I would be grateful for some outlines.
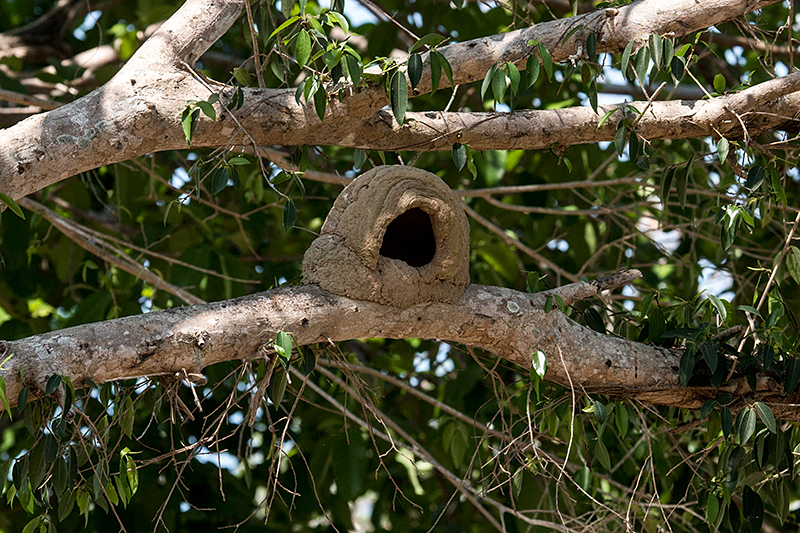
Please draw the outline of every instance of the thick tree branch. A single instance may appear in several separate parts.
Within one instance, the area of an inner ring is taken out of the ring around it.
[[[26,386],[41,391],[53,373],[70,377],[75,385],[174,373],[179,371],[198,372],[207,366],[222,361],[258,357],[260,347],[273,341],[279,331],[292,332],[298,345],[369,337],[442,339],[485,349],[526,369],[531,367],[532,354],[539,350],[553,358],[560,352],[566,365],[551,363],[545,379],[565,385],[570,382],[588,392],[599,392],[666,405],[697,408],[724,389],[740,396],[750,392],[746,383],[730,383],[717,390],[710,387],[682,388],[678,382],[679,355],[666,349],[601,334],[575,323],[558,310],[544,313],[546,297],[558,293],[571,300],[588,298],[605,288],[616,287],[629,281],[633,275],[621,274],[617,279],[578,283],[543,293],[530,295],[503,288],[471,285],[457,304],[429,302],[402,309],[333,295],[314,285],[281,288],[228,301],[172,309],[65,329],[2,344],[3,358],[11,356],[1,371],[12,406],[23,384],[18,377],[23,374]],[[786,400],[767,377],[758,382],[762,401]],[[788,413],[774,408],[784,416]]]
[[[197,80],[187,68],[234,23],[243,5],[242,1],[190,0],[172,17],[163,24],[109,83],[77,101],[26,120],[4,131],[0,139],[0,190],[16,199],[83,171],[157,151],[178,149],[186,145],[179,118],[188,100],[203,100],[223,88]],[[230,143],[249,145],[335,145],[387,150],[443,150],[457,140],[479,149],[539,148],[612,139],[613,123],[595,132],[589,125],[600,120],[590,109],[578,108],[555,111],[519,111],[510,116],[501,114],[409,113],[407,126],[400,128],[388,112],[378,110],[387,103],[383,85],[376,84],[350,92],[342,101],[330,97],[325,121],[321,124],[312,106],[296,104],[293,90],[248,90],[236,122],[220,108],[217,123],[201,118],[193,146],[218,146]],[[539,24],[534,27],[448,46],[442,49],[452,65],[456,84],[482,79],[489,67],[499,61],[522,62],[532,51],[530,39],[544,43],[558,62],[576,53],[588,30],[598,34],[598,51],[619,52],[632,38],[645,39],[651,32],[679,36],[739,16],[767,3],[720,0],[701,4],[690,0],[673,1],[667,8],[660,0],[641,0],[623,7],[596,11],[582,16]],[[726,131],[724,106],[741,115],[755,108],[752,100],[743,101],[735,96],[731,100],[659,103],[651,108],[653,119],[640,122],[643,138],[688,137]],[[772,117],[785,112],[792,99],[767,105],[771,118],[762,121],[764,127],[787,120]],[[562,45],[561,41],[577,23],[586,25]],[[417,89],[419,94],[431,88],[426,73]],[[772,97],[783,92],[769,88]]]

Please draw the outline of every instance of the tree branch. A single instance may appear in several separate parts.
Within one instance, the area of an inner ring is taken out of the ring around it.
[[[598,392],[655,403],[696,409],[723,390],[741,396],[751,391],[745,381],[730,383],[718,389],[708,387],[682,388],[678,381],[679,355],[666,349],[598,333],[572,321],[557,309],[545,314],[544,305],[549,293],[580,293],[581,300],[602,289],[628,282],[633,273],[608,282],[583,282],[544,293],[530,295],[503,288],[471,285],[457,304],[429,302],[402,309],[333,295],[314,285],[281,288],[228,301],[171,309],[65,329],[0,344],[3,354],[11,356],[0,372],[6,383],[8,399],[14,404],[21,388],[20,371],[33,391],[43,391],[50,375],[57,374],[70,377],[76,386],[146,376],[172,374],[177,371],[198,372],[207,366],[223,361],[257,357],[259,346],[273,342],[279,331],[292,332],[298,345],[369,337],[441,339],[485,349],[528,370],[534,353],[540,350],[553,357],[561,351],[565,365],[550,364],[545,379],[565,385],[570,382],[588,392]],[[773,403],[787,400],[765,377],[754,396]]]
[[[242,8],[243,0],[221,3],[210,0],[190,0],[159,28],[110,82],[75,102],[28,119],[5,130],[0,138],[0,190],[15,199],[81,172],[148,153],[186,147],[180,117],[188,100],[206,100],[212,91],[183,67],[191,64],[234,23]],[[379,110],[387,103],[383,85],[378,83],[347,93],[342,100],[330,98],[324,122],[320,123],[312,105],[297,105],[293,89],[245,90],[245,103],[233,121],[220,106],[217,123],[201,117],[192,145],[199,147],[258,143],[264,145],[335,145],[384,150],[444,150],[457,141],[479,149],[532,149],[613,139],[612,121],[596,132],[591,126],[600,120],[589,108],[516,112],[512,115],[489,113],[408,113],[406,127],[397,126],[389,112]],[[769,2],[737,2],[727,0],[699,3],[692,0],[673,1],[666,10],[660,0],[641,0],[623,7],[596,11],[573,18],[543,23],[526,29],[455,44],[441,49],[452,65],[456,85],[482,79],[489,67],[499,61],[523,62],[533,50],[530,39],[546,45],[557,62],[574,54],[589,30],[598,34],[598,51],[619,52],[631,39],[645,39],[651,32],[679,36],[740,16]],[[753,89],[706,102],[656,102],[647,113],[653,118],[641,120],[641,136],[648,139],[689,137],[736,131],[738,124],[727,116],[732,112],[742,115],[749,111],[768,113],[752,117],[756,127],[766,128],[792,120],[800,95],[773,100],[796,86],[796,79],[789,77]],[[430,91],[429,68],[424,76],[414,95]],[[585,25],[564,44],[561,40],[577,23]]]

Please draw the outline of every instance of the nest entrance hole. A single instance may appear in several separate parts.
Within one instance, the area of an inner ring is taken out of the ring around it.
[[[430,215],[420,208],[412,208],[398,216],[387,226],[380,251],[380,255],[389,258],[402,260],[412,267],[420,267],[430,263],[436,252],[436,241]]]

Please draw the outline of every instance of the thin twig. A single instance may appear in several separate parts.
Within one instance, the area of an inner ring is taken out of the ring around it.
[[[30,198],[24,197],[17,200],[20,205],[40,215],[47,220],[75,243],[104,260],[136,277],[139,277],[152,285],[157,289],[162,289],[192,305],[204,303],[203,300],[180,288],[169,283],[153,272],[139,264],[122,251],[114,249],[116,256],[93,242],[94,238],[86,234],[83,229],[60,217],[54,212]]]
[[[254,65],[255,67],[257,80],[260,88],[262,89],[266,87],[263,77],[257,36],[256,32],[251,8],[249,0],[245,1],[246,14],[251,38],[251,43],[253,50]]]
[[[479,214],[466,204],[462,202],[462,206],[468,215],[485,227],[497,235],[508,244],[515,247],[536,261],[545,265],[550,269],[569,280],[574,282],[578,281],[578,277],[566,271],[524,244],[517,239],[511,237],[497,226]]]

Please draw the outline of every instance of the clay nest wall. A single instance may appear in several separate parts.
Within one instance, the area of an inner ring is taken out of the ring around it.
[[[469,228],[466,216],[457,197],[439,177],[423,170],[405,166],[381,166],[364,173],[347,186],[337,198],[325,221],[320,235],[306,252],[303,261],[303,278],[306,283],[316,283],[333,294],[404,308],[427,301],[457,302],[469,283]]]

